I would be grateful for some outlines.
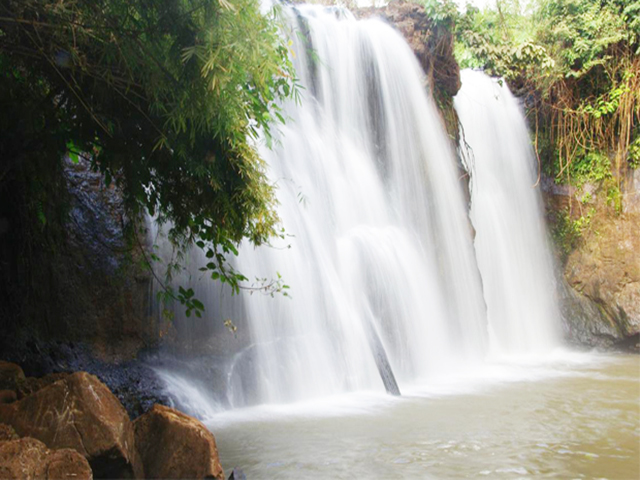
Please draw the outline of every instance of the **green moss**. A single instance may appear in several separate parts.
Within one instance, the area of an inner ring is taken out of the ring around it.
[[[635,140],[630,144],[628,154],[628,167],[634,170],[640,166],[640,136],[637,134]]]
[[[591,226],[592,220],[596,213],[595,207],[592,207],[584,214],[575,219],[568,208],[556,213],[552,226],[551,232],[554,242],[558,249],[562,263],[566,263],[569,254],[581,245],[585,233]]]

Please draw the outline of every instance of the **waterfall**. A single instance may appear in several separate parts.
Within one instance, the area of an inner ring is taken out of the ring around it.
[[[477,259],[482,278],[491,338],[491,351],[495,354],[541,354],[559,346],[559,311],[556,300],[552,260],[547,242],[539,184],[539,168],[530,140],[522,109],[504,83],[477,71],[462,71],[462,87],[454,102],[462,127],[461,131],[467,152],[465,156],[471,179],[471,220],[476,231],[475,246]]]
[[[239,347],[230,347],[235,341],[229,333],[218,351],[227,354],[222,374],[227,389],[224,403],[234,406],[267,402],[285,402],[361,389],[392,389],[393,376],[400,387],[476,363],[487,354],[486,309],[474,253],[470,227],[452,147],[425,87],[425,78],[409,46],[395,30],[379,20],[356,21],[348,11],[311,6],[286,7],[293,60],[302,85],[301,100],[282,105],[287,121],[276,133],[272,148],[258,147],[269,165],[268,178],[277,185],[280,217],[288,236],[269,247],[243,245],[234,266],[250,278],[273,278],[277,271],[291,288],[291,298],[244,293],[232,297],[227,289],[211,281],[199,281],[195,295],[205,303],[207,327],[199,326],[195,338],[220,328],[226,318],[238,324]],[[198,269],[206,261],[197,250],[192,252],[188,266],[190,273],[176,282],[198,278]],[[180,307],[176,307],[177,323],[184,322]]]

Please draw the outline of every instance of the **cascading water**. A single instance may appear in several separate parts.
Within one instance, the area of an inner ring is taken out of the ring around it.
[[[205,319],[185,319],[182,307],[175,308],[179,339],[198,347],[198,354],[160,357],[156,366],[178,407],[202,418],[215,434],[224,469],[240,466],[250,478],[537,478],[558,477],[638,478],[638,361],[631,356],[549,351],[559,344],[552,272],[536,185],[537,174],[522,112],[507,89],[480,73],[463,72],[463,89],[454,100],[469,147],[465,161],[471,175],[471,219],[476,232],[475,249],[452,152],[441,125],[425,93],[422,74],[409,48],[393,30],[378,21],[355,22],[350,15],[317,7],[287,8],[297,70],[304,88],[301,102],[283,105],[289,119],[270,150],[260,147],[272,181],[278,184],[279,214],[290,237],[268,249],[243,246],[235,266],[249,277],[272,278],[278,270],[291,287],[292,299],[244,293],[234,297],[218,284],[200,276],[199,267],[207,261],[198,249],[189,252],[188,268],[175,284],[192,286],[206,306]],[[384,396],[383,386],[392,391],[394,375],[406,397]],[[226,318],[238,325],[236,337],[224,329]]]
[[[291,102],[283,106],[289,120],[276,137],[274,150],[260,149],[269,166],[269,178],[278,185],[279,213],[290,239],[271,248],[242,247],[236,267],[249,277],[270,278],[278,271],[291,287],[292,299],[245,294],[235,297],[211,282],[200,282],[195,295],[205,302],[210,322],[221,324],[227,317],[237,322],[246,337],[244,349],[235,353],[227,363],[227,401],[232,406],[254,403],[291,401],[357,389],[381,389],[385,366],[394,373],[400,385],[452,370],[461,364],[478,361],[486,354],[486,314],[468,221],[452,151],[436,111],[425,91],[424,76],[409,46],[391,27],[377,20],[356,21],[349,12],[302,6],[286,10],[296,69],[304,88],[300,104]],[[189,267],[193,278],[204,261],[194,251]]]
[[[552,260],[546,234],[539,191],[537,164],[521,108],[506,86],[482,73],[468,70],[462,72],[462,88],[455,98],[454,104],[463,128],[463,138],[467,145],[466,161],[471,178],[471,220],[476,231],[475,248],[482,279],[491,336],[491,349],[493,354],[538,354],[550,351],[559,345],[560,315],[556,300]]]

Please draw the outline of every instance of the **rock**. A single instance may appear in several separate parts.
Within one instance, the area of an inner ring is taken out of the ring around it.
[[[11,425],[19,435],[33,437],[43,442],[51,449],[72,448],[87,458],[96,478],[141,478],[143,474],[142,465],[135,448],[133,427],[125,410],[108,388],[95,377],[84,372],[77,372],[48,385],[21,400],[9,405],[0,405],[0,421]]]
[[[4,424],[0,424],[0,442],[14,440],[18,439],[19,437],[16,433],[14,429],[9,425]]]
[[[18,387],[19,384],[25,380],[25,376],[21,367],[16,364],[3,361],[0,361],[0,390],[11,390],[15,391]]]
[[[621,338],[621,333],[615,324],[611,322],[595,302],[577,292],[562,279],[558,282],[559,304],[563,321],[563,326],[565,339],[571,344],[578,346],[609,348],[614,346]]]
[[[0,390],[0,404],[7,404],[15,402],[17,400],[17,396],[15,391],[11,390]]]
[[[76,451],[71,449],[63,449],[53,451],[46,462],[46,478],[53,480],[69,478],[70,479],[85,479],[89,480],[93,479],[93,472],[86,458],[81,455]]]
[[[201,479],[205,478],[224,479],[224,472],[219,462],[215,438],[200,421],[171,408],[155,404],[152,409],[137,419],[134,423],[136,444],[140,453],[147,478],[180,478]]]
[[[54,450],[49,450],[44,443],[32,438],[22,438],[22,439],[0,442],[0,479],[23,479],[28,480],[33,479],[56,480],[64,479],[91,480],[93,476],[91,469],[86,459],[76,451],[70,449]]]
[[[608,215],[601,206],[599,212],[592,218],[588,229],[583,235],[581,245],[568,256],[564,271],[565,277],[570,286],[582,296],[594,303],[600,312],[599,320],[603,325],[591,328],[599,329],[604,328],[615,331],[614,344],[624,343],[640,334],[640,251],[640,237],[637,232],[640,221],[640,214],[624,213],[617,215]]]
[[[27,379],[20,384],[17,390],[17,398],[22,399],[51,384],[57,381],[64,379],[70,375],[69,373],[50,373],[41,378],[28,377]]]
[[[541,184],[544,195],[549,223],[559,234],[558,255],[563,271],[558,277],[558,287],[566,337],[570,343],[582,346],[640,350],[637,345],[640,336],[640,237],[637,232],[640,221],[640,211],[635,211],[632,204],[638,192],[633,183],[625,185],[623,211],[617,211],[607,203],[609,194],[605,184],[597,185],[585,184],[580,187],[556,184],[553,178],[543,177]],[[578,237],[566,237],[567,221],[577,221],[582,216],[583,226]],[[587,206],[581,200],[587,193],[590,199]],[[572,217],[566,218],[569,210]]]

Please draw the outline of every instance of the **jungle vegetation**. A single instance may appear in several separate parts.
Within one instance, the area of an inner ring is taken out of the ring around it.
[[[278,100],[295,95],[296,83],[287,48],[277,31],[277,9],[262,15],[257,0],[2,0],[0,7],[0,189],[4,206],[20,211],[31,227],[45,233],[64,225],[63,162],[83,158],[121,191],[131,225],[147,211],[171,225],[170,237],[178,249],[194,243],[204,250],[210,262],[202,268],[237,291],[247,279],[229,265],[225,256],[237,253],[237,246],[244,238],[256,245],[267,242],[271,236],[280,234],[273,186],[269,183],[253,142],[283,120],[278,108]],[[166,292],[199,315],[203,307],[189,288]]]
[[[596,208],[604,208],[615,214],[622,214],[624,186],[640,163],[640,4],[637,0],[496,0],[495,7],[481,10],[469,4],[461,13],[451,0],[426,0],[425,7],[436,20],[456,31],[456,56],[461,68],[482,68],[490,74],[503,78],[524,103],[541,171],[561,184],[567,184],[576,189],[577,209],[572,202],[555,223],[558,244],[565,254],[574,247]],[[595,207],[591,193],[583,187],[587,184],[594,186],[603,202]]]

